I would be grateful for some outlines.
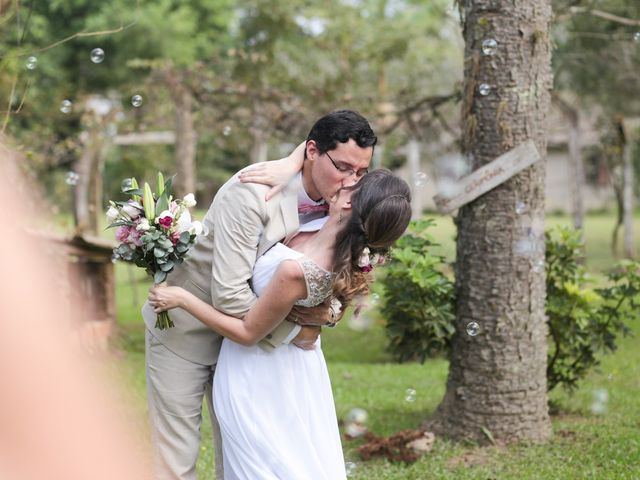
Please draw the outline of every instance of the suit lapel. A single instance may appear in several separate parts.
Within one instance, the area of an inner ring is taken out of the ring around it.
[[[297,209],[298,205],[298,189],[296,188],[296,184],[301,187],[300,182],[291,182],[283,191],[283,197],[280,204],[283,222],[286,234],[285,236],[291,235],[293,233],[297,232],[299,225],[299,218]]]
[[[299,219],[297,210],[298,200],[298,188],[303,188],[298,174],[279,195],[273,198],[270,202],[277,202],[277,206],[273,205],[272,213],[268,223],[265,228],[257,253],[257,258],[263,254],[276,243],[297,232],[299,228]]]

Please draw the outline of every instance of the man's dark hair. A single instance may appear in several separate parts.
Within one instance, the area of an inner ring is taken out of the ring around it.
[[[360,148],[375,147],[377,139],[368,121],[363,116],[356,112],[351,110],[339,110],[328,114],[319,119],[314,125],[308,135],[307,141],[314,140],[318,149],[320,154],[325,153],[336,148],[338,142],[345,143],[353,139]]]

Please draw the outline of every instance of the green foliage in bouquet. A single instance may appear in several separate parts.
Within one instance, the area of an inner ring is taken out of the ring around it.
[[[549,345],[547,377],[549,391],[560,385],[572,391],[588,371],[599,364],[597,354],[615,351],[617,337],[631,333],[626,323],[640,315],[638,296],[640,292],[640,263],[628,261],[620,262],[609,275],[606,288],[588,288],[588,278],[580,264],[583,247],[577,232],[567,228],[559,228],[546,234],[546,280],[547,290],[546,309],[549,331]],[[423,362],[428,357],[449,353],[455,327],[455,294],[453,282],[443,273],[446,266],[443,258],[430,253],[429,248],[436,245],[426,231],[433,223],[427,220],[412,223],[408,234],[399,240],[392,253],[387,275],[382,279],[385,303],[381,310],[387,322],[388,349],[397,361],[418,360]]]

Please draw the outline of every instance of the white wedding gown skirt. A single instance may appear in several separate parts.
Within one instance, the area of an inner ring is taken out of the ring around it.
[[[222,346],[214,378],[213,400],[222,435],[225,480],[254,480],[271,479],[294,480],[340,480],[346,478],[344,461],[330,381],[319,339],[314,350],[304,351],[292,345],[283,345],[268,353],[257,346],[245,347],[225,338]],[[281,244],[277,244],[256,262],[252,286],[258,295],[264,289],[280,261],[286,258],[301,258],[300,254]],[[308,263],[302,264],[305,276],[314,277]]]

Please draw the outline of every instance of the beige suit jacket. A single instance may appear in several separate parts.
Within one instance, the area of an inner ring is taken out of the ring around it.
[[[241,183],[235,174],[217,193],[203,221],[209,232],[207,236],[200,236],[184,262],[176,267],[166,280],[169,285],[181,286],[202,300],[231,315],[241,318],[257,299],[249,284],[256,259],[279,241],[298,230],[299,222],[297,208],[299,191],[302,187],[301,176],[297,175],[283,191],[267,202],[264,200],[268,187],[259,184]],[[181,308],[169,311],[175,327],[163,331],[155,328],[156,315],[147,302],[142,310],[145,322],[151,333],[166,347],[183,358],[204,365],[216,364],[223,338]],[[294,324],[284,320],[259,344],[266,349],[272,349],[279,345],[293,332]]]

